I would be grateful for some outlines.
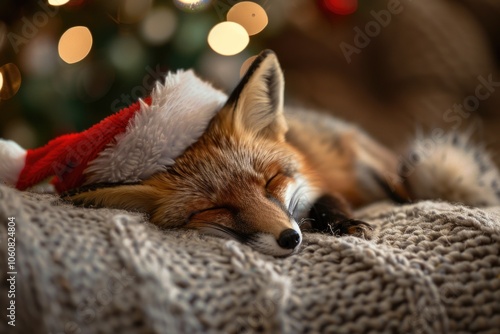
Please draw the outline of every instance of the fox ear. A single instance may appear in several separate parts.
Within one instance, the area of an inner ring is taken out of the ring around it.
[[[251,65],[242,79],[230,96],[226,104],[219,114],[219,120],[223,122],[225,126],[229,126],[237,130],[243,130],[250,131],[253,135],[268,137],[277,140],[284,141],[286,131],[287,127],[283,112],[284,81],[282,72],[276,56],[271,50],[264,50],[259,55]]]
[[[125,185],[98,185],[100,184],[80,188],[62,195],[61,197],[65,199],[80,205],[89,206],[105,207],[145,212],[150,214],[154,209],[154,204],[156,198],[154,188],[150,186],[141,184]]]

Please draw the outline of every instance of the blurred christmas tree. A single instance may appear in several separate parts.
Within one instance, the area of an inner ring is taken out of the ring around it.
[[[260,50],[261,41],[278,30],[273,28],[253,39],[251,45],[234,57],[224,57],[211,50],[207,42],[207,36],[213,26],[226,20],[227,12],[239,1],[181,0],[122,0],[102,1],[80,0],[45,0],[31,1],[7,0],[0,3],[0,137],[12,139],[29,148],[42,144],[59,134],[83,130],[108,115],[147,95],[156,81],[168,70],[193,67],[224,89],[230,88],[238,79],[239,68],[245,59]],[[267,0],[258,2],[266,9]]]

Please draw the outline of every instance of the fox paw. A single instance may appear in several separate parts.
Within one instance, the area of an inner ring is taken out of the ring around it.
[[[372,238],[373,232],[373,227],[369,224],[365,222],[353,219],[347,219],[349,218],[338,221],[328,222],[324,221],[318,224],[318,221],[312,224],[312,230],[316,232],[329,234],[336,236],[343,236],[348,235],[357,237],[369,240]]]
[[[368,223],[351,218],[351,214],[347,203],[341,197],[329,195],[325,195],[320,197],[310,209],[307,220],[308,224],[306,228],[316,232],[329,234],[337,236],[349,235],[366,239],[370,239],[372,236],[373,228]]]
[[[353,219],[349,219],[333,223],[329,223],[332,234],[340,236],[347,235],[353,236],[365,239],[371,239],[373,232],[373,227],[369,224],[365,222]]]

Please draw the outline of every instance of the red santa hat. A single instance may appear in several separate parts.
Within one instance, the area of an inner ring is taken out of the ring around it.
[[[24,150],[16,142],[0,139],[0,181],[22,190],[35,185],[48,177],[53,176],[52,182],[59,193],[85,185],[100,183],[127,183],[141,181],[173,165],[175,159],[200,138],[211,120],[227,99],[226,95],[200,79],[191,71],[179,71],[167,74],[164,84],[157,83],[150,97],[136,103],[106,118],[101,122],[82,132],[57,137],[41,148]]]

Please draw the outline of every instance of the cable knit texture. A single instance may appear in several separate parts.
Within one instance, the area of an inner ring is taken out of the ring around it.
[[[261,254],[237,242],[201,235],[194,231],[162,230],[148,223],[143,215],[118,210],[76,208],[54,196],[22,192],[0,185],[0,226],[1,246],[6,244],[8,217],[16,217],[17,268],[16,299],[16,327],[8,327],[5,319],[0,322],[0,333],[23,333],[228,333],[251,332],[274,333],[498,333],[500,325],[500,208],[476,209],[443,203],[425,202],[399,207],[382,203],[357,212],[358,216],[377,227],[373,241],[306,233],[303,247],[297,255],[285,258],[275,258]],[[0,247],[0,266],[6,268],[6,247]],[[1,284],[1,304],[6,306],[6,284]],[[1,270],[2,282],[6,282],[6,270]]]

